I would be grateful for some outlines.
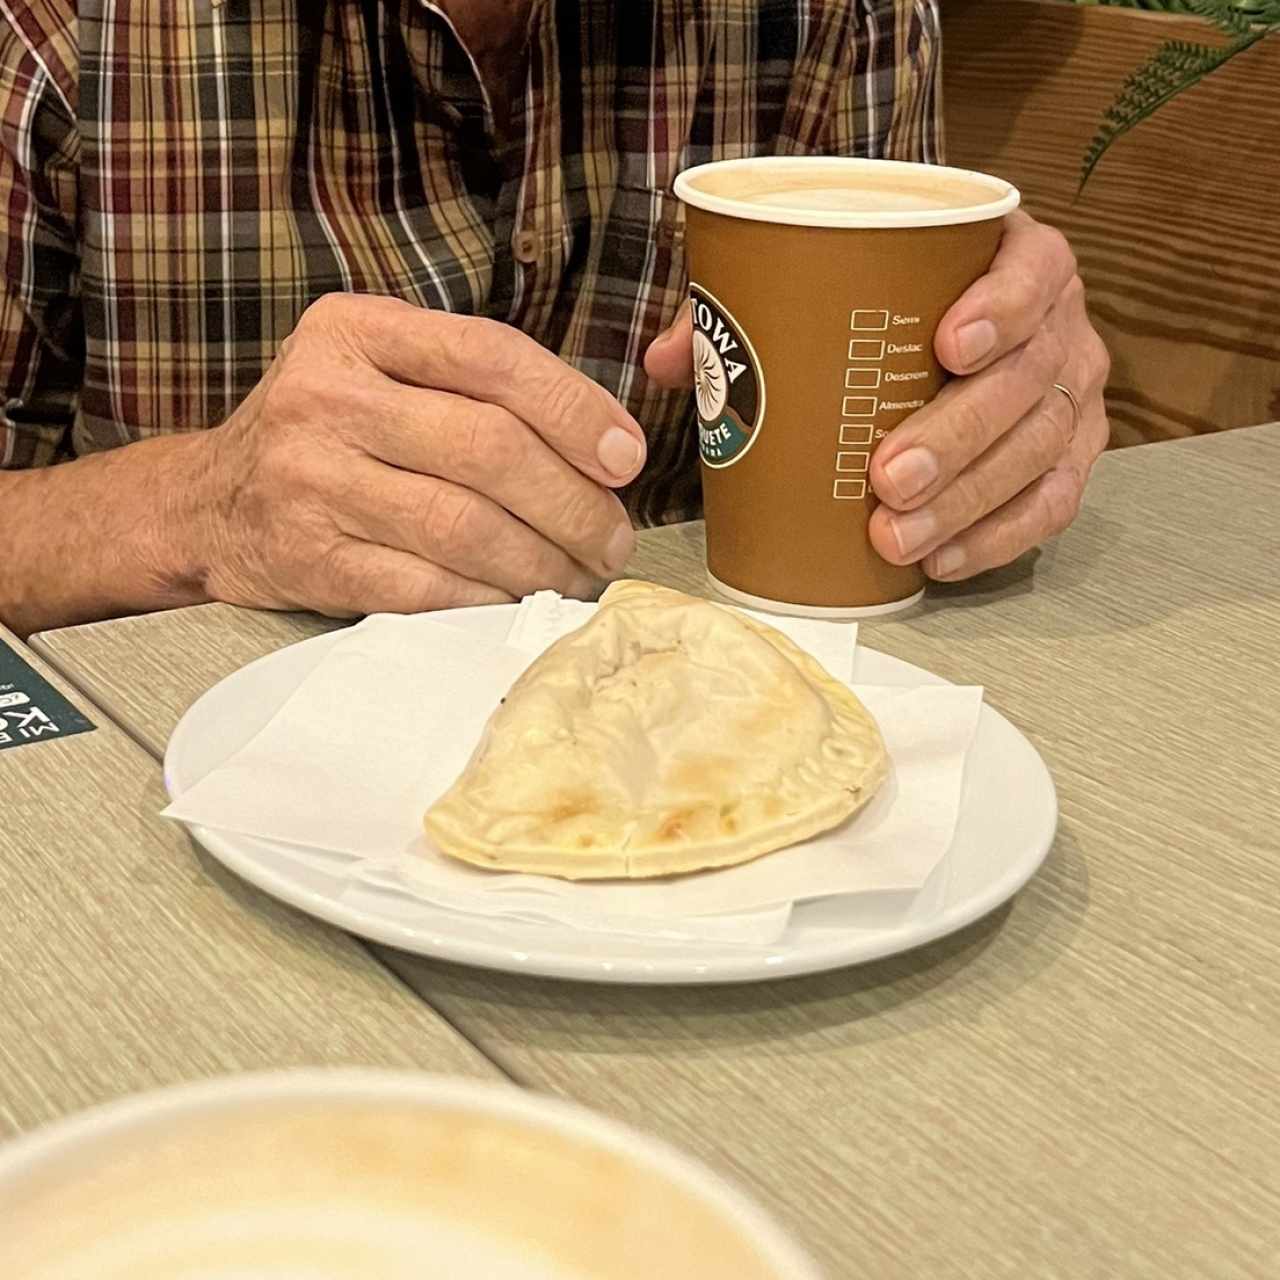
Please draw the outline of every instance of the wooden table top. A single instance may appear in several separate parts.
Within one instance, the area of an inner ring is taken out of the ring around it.
[[[363,1064],[412,1067],[453,1074],[500,1077],[500,1072],[351,938],[300,915],[249,889],[194,848],[181,830],[156,818],[165,796],[154,759],[6,632],[0,640],[48,679],[98,726],[92,731],[0,751],[0,1137],[130,1091],[238,1070],[317,1064]]]
[[[807,1241],[835,1277],[1259,1277],[1280,1274],[1280,842],[1280,693],[1280,426],[1115,453],[1103,460],[1078,524],[1043,553],[973,584],[936,590],[918,611],[864,626],[862,642],[964,682],[975,682],[1042,750],[1060,790],[1062,826],[1046,867],[1011,904],[967,930],[909,955],[826,975],[742,988],[598,988],[467,970],[387,951],[382,958],[517,1081],[572,1097],[676,1141],[747,1184]],[[158,757],[178,714],[207,686],[252,658],[319,629],[316,620],[206,607],[47,634],[35,642]],[[684,526],[642,534],[636,573],[700,592],[701,528]],[[176,893],[191,897],[194,878],[233,915],[282,918],[265,899],[186,855]],[[121,803],[159,806],[153,771],[144,790]]]

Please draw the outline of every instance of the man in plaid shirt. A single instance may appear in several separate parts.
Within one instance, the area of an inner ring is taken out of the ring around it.
[[[753,154],[846,154],[940,160],[938,0],[171,0],[0,0],[0,616],[19,632],[208,600],[347,615],[507,600],[541,586],[584,595],[627,562],[634,525],[696,516],[698,487],[680,206],[670,194],[673,175],[694,162]],[[877,452],[871,479],[883,502],[872,527],[881,554],[954,580],[1007,561],[1069,523],[1108,430],[1102,400],[1107,358],[1088,321],[1072,255],[1060,235],[1016,213],[992,270],[950,312],[937,339],[939,357],[959,377]],[[1078,421],[1054,383],[1070,385],[1083,408]]]

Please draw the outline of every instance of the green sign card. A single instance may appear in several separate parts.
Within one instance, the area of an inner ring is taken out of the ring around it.
[[[93,730],[97,727],[78,710],[11,647],[0,641],[0,751]]]

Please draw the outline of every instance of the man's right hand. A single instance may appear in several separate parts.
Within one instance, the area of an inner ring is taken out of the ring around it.
[[[212,599],[266,608],[308,608],[339,617],[381,611],[406,612],[510,600],[541,587],[586,597],[625,565],[635,540],[625,509],[610,489],[632,480],[644,462],[642,429],[611,395],[519,331],[494,321],[426,310],[386,297],[334,294],[310,306],[258,386],[224,424],[207,434],[200,486],[208,493],[192,553]]]

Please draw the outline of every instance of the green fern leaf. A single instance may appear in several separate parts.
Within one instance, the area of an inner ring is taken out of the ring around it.
[[[1241,23],[1248,25],[1280,23],[1280,0],[1076,0],[1077,4],[1088,6],[1115,7],[1160,13],[1198,16],[1232,33],[1241,33]]]
[[[1229,0],[1186,0],[1188,10],[1230,35],[1241,36],[1249,34],[1256,20],[1248,8]]]
[[[1154,114],[1161,106],[1217,70],[1270,33],[1275,28],[1249,25],[1228,44],[1218,47],[1181,41],[1168,41],[1161,45],[1143,66],[1126,80],[1117,98],[1108,111],[1085,156],[1079,188],[1081,192],[1100,160],[1117,139]],[[1206,3],[1210,0],[1186,0],[1187,4]]]

